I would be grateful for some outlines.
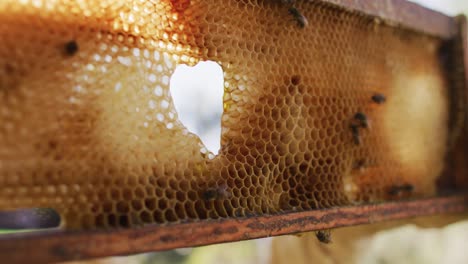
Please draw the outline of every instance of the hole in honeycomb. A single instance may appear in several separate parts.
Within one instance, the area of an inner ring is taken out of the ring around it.
[[[170,88],[172,99],[180,121],[190,132],[196,134],[201,140],[206,148],[212,153],[217,154],[220,148],[221,134],[221,116],[223,112],[224,79],[223,71],[220,65],[212,61],[200,62],[196,65],[192,67],[185,65],[181,65],[177,66],[170,80]]]
[[[0,211],[0,229],[36,229],[55,228],[60,226],[61,221],[61,217],[55,209],[49,208],[36,208],[32,209],[21,209],[10,211]]]

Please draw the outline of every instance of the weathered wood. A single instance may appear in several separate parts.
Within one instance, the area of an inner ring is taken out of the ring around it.
[[[55,230],[36,233],[23,233],[0,236],[0,259],[5,263],[32,263],[44,263],[138,253],[204,245],[297,233],[323,229],[374,223],[385,221],[440,214],[460,213],[468,211],[468,194],[450,196],[420,200],[367,205],[302,212],[294,212],[271,216],[252,217],[241,219],[233,219],[211,220],[189,223],[178,223],[161,226],[154,225],[133,229],[76,232]]]
[[[364,13],[364,14],[376,17],[389,23],[397,25],[442,38],[449,39],[455,36],[458,31],[457,24],[454,18],[433,10],[422,7],[420,5],[404,0],[388,0],[384,1],[366,0],[321,0],[324,2],[331,3],[338,6]]]

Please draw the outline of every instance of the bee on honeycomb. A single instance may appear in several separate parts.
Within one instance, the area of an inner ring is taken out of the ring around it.
[[[207,201],[221,199],[225,199],[230,197],[231,195],[232,194],[227,191],[227,186],[225,185],[220,185],[222,186],[208,188],[204,191],[203,191],[202,195],[203,199]]]
[[[361,139],[359,129],[362,128],[369,128],[369,122],[367,117],[364,113],[360,112],[357,112],[354,116],[350,126],[353,137],[354,142],[357,146],[361,144]]]
[[[353,138],[353,140],[355,144],[356,145],[360,145],[361,143],[361,138],[359,132],[359,127],[357,125],[353,124],[350,126]]]
[[[291,6],[288,10],[288,11],[294,18],[297,22],[299,26],[299,27],[304,28],[307,26],[308,26],[308,21],[306,17],[294,6],[295,0],[281,0],[281,3],[287,5],[291,5]]]
[[[354,118],[357,122],[356,124],[358,127],[367,128],[369,127],[369,124],[367,116],[363,113],[361,112],[359,112],[355,114]]]
[[[316,234],[317,239],[322,243],[327,244],[332,243],[331,236],[331,231],[329,230],[319,230],[321,231],[317,231]]]
[[[353,164],[353,168],[354,170],[358,170],[362,169],[366,166],[366,162],[365,159],[360,159],[356,160]]]
[[[382,94],[376,93],[378,94],[374,94],[371,98],[374,103],[381,104],[385,103],[386,99],[386,97]]]
[[[300,28],[305,28],[307,25],[308,27],[308,21],[304,15],[295,7],[290,7],[288,10],[288,11],[294,18],[297,22]]]
[[[79,48],[77,42],[74,40],[67,42],[64,47],[65,49],[65,53],[70,56],[71,56],[75,55],[78,51]]]

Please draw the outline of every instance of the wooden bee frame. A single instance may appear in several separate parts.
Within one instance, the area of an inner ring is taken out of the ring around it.
[[[437,198],[348,207],[256,217],[248,217],[237,219],[212,220],[162,225],[151,225],[140,228],[108,231],[65,231],[57,230],[34,233],[24,233],[0,236],[0,258],[6,263],[29,263],[32,258],[37,263],[54,262],[155,251],[266,237],[339,227],[365,224],[439,214],[463,213],[468,211],[468,194],[464,190],[468,185],[468,166],[465,164],[468,156],[468,136],[466,126],[460,133],[457,146],[450,154],[450,166],[441,179],[441,193]],[[466,81],[468,77],[468,42],[467,23],[465,17],[452,18],[408,2],[403,0],[376,1],[372,0],[351,1],[347,0],[321,0],[347,9],[353,12],[360,12],[374,17],[397,27],[407,28],[451,41],[462,48],[459,55],[465,65],[463,79],[465,86],[462,92],[464,101],[468,100]],[[466,109],[462,108],[463,115]]]

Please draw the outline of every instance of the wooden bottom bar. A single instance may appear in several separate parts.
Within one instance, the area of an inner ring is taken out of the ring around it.
[[[165,225],[152,225],[139,228],[101,231],[68,231],[58,230],[27,233],[12,234],[0,236],[0,258],[3,263],[43,263],[64,261],[156,251],[251,239],[340,227],[375,223],[384,221],[404,219],[431,215],[468,212],[468,194],[455,195],[428,199],[367,205],[301,212],[287,213],[279,215],[234,219],[210,220],[188,223],[177,223]]]

